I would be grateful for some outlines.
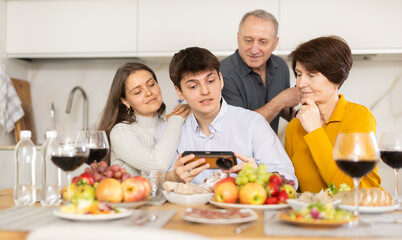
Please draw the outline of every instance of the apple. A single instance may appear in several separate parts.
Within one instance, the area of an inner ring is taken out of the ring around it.
[[[280,187],[277,185],[271,182],[267,184],[266,188],[267,196],[269,197],[273,197],[277,196],[280,190]]]
[[[71,201],[75,191],[77,187],[77,184],[75,183],[71,183],[70,186],[70,198],[69,200]],[[66,196],[68,195],[67,186],[66,186],[61,190],[61,194],[64,200],[67,200],[68,197]]]
[[[288,198],[288,194],[287,194],[286,190],[281,190],[283,191],[280,191],[277,197],[277,202],[278,204],[283,203],[285,203]]]
[[[99,201],[106,201],[114,203],[118,203],[122,201],[123,197],[123,193],[121,185],[119,181],[115,179],[111,178],[105,178],[100,182],[96,188],[95,193],[96,199]]]
[[[149,196],[151,192],[152,188],[151,184],[150,184],[149,180],[144,177],[140,176],[136,176],[132,178],[136,180],[136,181],[140,181],[144,186],[145,190],[145,198],[146,200]]]
[[[274,175],[273,173],[269,179],[269,182],[272,183],[273,183],[278,186],[281,186],[282,182],[282,179],[278,174],[274,173]]]
[[[242,187],[239,193],[240,201],[240,203],[245,204],[260,205],[265,203],[267,197],[267,193],[264,187],[260,184],[253,182],[249,183],[248,183]]]
[[[92,202],[95,200],[95,189],[91,186],[87,184],[83,184],[78,186],[75,191],[71,201],[73,204],[78,205],[81,201]]]
[[[265,204],[269,205],[276,204],[277,204],[277,197],[268,197],[266,200]]]
[[[289,184],[283,184],[280,188],[280,190],[285,190],[289,198],[293,199],[297,197],[297,194],[293,186]]]
[[[77,182],[80,184],[87,184],[91,186],[93,186],[94,182],[94,177],[88,172],[86,172],[82,174],[78,177]]]
[[[239,195],[239,191],[237,187],[233,182],[229,181],[226,181],[222,183],[215,189],[215,199],[217,202],[230,203],[237,203],[237,202]]]
[[[216,183],[215,184],[213,188],[213,192],[215,192],[215,191],[219,185],[225,182],[233,182],[231,183],[236,184],[235,178],[233,177],[227,177],[221,180]]]
[[[123,201],[126,202],[134,202],[144,200],[146,197],[146,190],[142,180],[138,178],[133,177],[133,178],[126,179],[126,180],[122,182],[121,187],[122,185],[123,197]]]

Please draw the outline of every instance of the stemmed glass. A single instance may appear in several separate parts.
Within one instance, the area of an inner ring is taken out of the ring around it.
[[[373,131],[368,133],[339,133],[336,139],[333,152],[333,157],[337,165],[344,173],[353,178],[355,188],[354,197],[354,214],[357,218],[359,215],[359,206],[358,195],[360,180],[363,177],[373,170],[377,164],[380,156],[377,142]]]
[[[402,132],[397,133],[397,132],[386,132],[382,134],[380,142],[380,151],[381,159],[385,164],[394,169],[396,181],[395,188],[394,204],[400,204],[400,199],[398,193],[398,177],[399,169],[402,168]]]
[[[93,162],[95,161],[99,162],[103,160],[107,156],[109,149],[109,144],[107,136],[105,131],[101,130],[88,130],[87,132],[89,140],[88,145],[90,151],[89,156],[89,157],[86,163],[89,165]]]
[[[59,132],[55,142],[55,147],[51,151],[51,158],[53,163],[67,173],[67,204],[71,203],[70,202],[70,192],[71,176],[71,172],[79,167],[87,161],[89,155],[88,142],[88,134],[84,131],[65,131],[60,133]]]

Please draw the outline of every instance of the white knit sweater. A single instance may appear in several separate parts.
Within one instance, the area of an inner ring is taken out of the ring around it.
[[[112,129],[110,133],[111,157],[111,164],[117,164],[125,168],[133,176],[141,174],[141,171],[158,170],[163,170],[167,171],[172,163],[175,159],[177,147],[180,136],[181,127],[184,121],[183,117],[175,115],[171,116],[167,121],[158,117],[145,117],[136,115],[137,121],[131,124],[123,123],[116,124]]]

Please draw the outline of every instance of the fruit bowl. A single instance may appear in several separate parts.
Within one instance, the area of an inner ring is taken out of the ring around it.
[[[168,201],[174,204],[180,205],[191,206],[203,205],[207,203],[214,195],[213,193],[193,194],[182,194],[171,192],[162,191],[163,194]]]

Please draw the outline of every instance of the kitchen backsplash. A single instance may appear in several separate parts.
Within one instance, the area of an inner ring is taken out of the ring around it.
[[[71,114],[65,113],[69,93],[73,87],[80,86],[86,91],[89,103],[89,127],[95,129],[107,98],[111,83],[118,67],[129,61],[136,61],[131,59],[109,59],[107,60],[45,60],[30,62],[29,67],[29,81],[31,82],[32,100],[38,143],[44,142],[45,131],[51,128],[50,109],[53,101],[55,109],[56,128],[82,129],[83,115],[83,99],[79,91],[74,98]],[[355,60],[352,70],[348,79],[341,88],[340,92],[345,95],[346,99],[366,106],[371,109],[377,120],[377,140],[383,131],[402,131],[402,95],[398,93],[402,92],[402,61],[375,61]],[[167,111],[171,111],[177,103],[178,99],[168,75],[169,61],[141,61],[151,67],[155,72],[162,90],[164,100],[167,105]],[[283,142],[284,136],[284,131],[287,121],[281,120],[279,135]],[[291,74],[292,86],[296,82],[293,74]]]

